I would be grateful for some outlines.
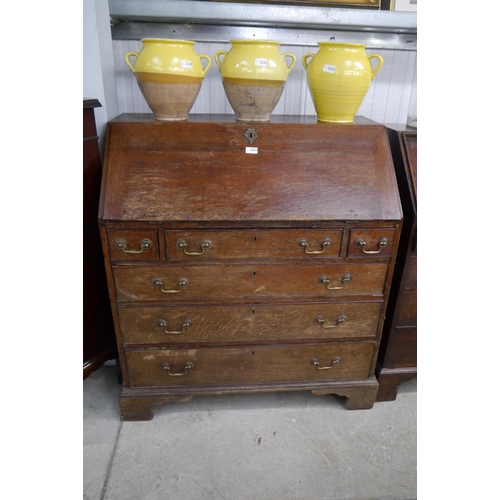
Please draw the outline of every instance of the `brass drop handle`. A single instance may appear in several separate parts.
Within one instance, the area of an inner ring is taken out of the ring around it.
[[[152,282],[154,286],[156,286],[160,288],[161,292],[166,293],[177,293],[182,292],[183,288],[187,286],[189,282],[187,278],[179,278],[178,283],[179,289],[173,289],[165,290],[163,287],[163,282],[161,278],[155,277],[157,278],[153,278]]]
[[[380,239],[378,244],[379,248],[378,250],[366,250],[365,247],[367,245],[366,241],[362,238],[357,239],[355,242],[355,246],[359,248],[362,248],[362,251],[366,254],[377,254],[381,252],[382,248],[386,247],[388,244],[388,238],[384,237]]]
[[[341,283],[343,283],[339,286],[329,286],[328,283],[330,283],[330,279],[326,276],[321,276],[317,281],[321,284],[326,284],[327,289],[332,290],[336,290],[343,289],[347,283],[353,280],[353,278],[351,274],[345,274],[341,279]]]
[[[298,243],[299,247],[303,248],[307,254],[319,254],[323,253],[326,249],[327,248],[331,246],[333,242],[331,238],[327,237],[322,243],[322,250],[308,250],[308,245],[309,245],[307,240],[303,238],[298,241]]]
[[[182,249],[186,255],[195,256],[204,254],[206,250],[212,248],[212,242],[209,240],[205,240],[201,243],[200,248],[201,246],[201,252],[188,252],[187,249],[188,246],[186,241],[181,239],[176,242],[176,244],[177,248]]]
[[[315,319],[315,321],[321,325],[321,327],[326,329],[339,327],[339,325],[346,322],[348,318],[344,315],[340,315],[337,319],[335,324],[326,324],[325,326],[325,319],[320,315],[318,315]]]
[[[186,374],[190,369],[194,368],[194,364],[191,362],[186,362],[185,366],[184,367],[184,372],[175,373],[171,373],[170,369],[170,365],[167,363],[163,363],[162,368],[167,371],[168,375],[173,376],[182,376]]]
[[[311,359],[311,364],[315,366],[318,370],[326,370],[330,369],[335,365],[340,363],[341,361],[341,357],[337,356],[331,360],[331,364],[328,366],[319,366],[320,364],[319,358],[315,357]]]
[[[192,326],[192,322],[188,319],[183,322],[182,325],[182,330],[180,331],[169,331],[167,330],[168,322],[164,319],[160,319],[156,322],[159,327],[164,329],[164,333],[172,335],[176,335],[184,333],[184,329],[189,327]]]
[[[147,239],[141,240],[140,245],[140,250],[130,250],[126,249],[127,243],[122,239],[120,238],[115,240],[115,247],[125,253],[134,254],[140,254],[146,250],[150,250],[153,248],[153,244],[151,240]]]

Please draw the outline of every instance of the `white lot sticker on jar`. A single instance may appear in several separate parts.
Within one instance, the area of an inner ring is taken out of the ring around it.
[[[337,66],[326,64],[325,63],[323,70],[324,72],[331,73],[331,74],[335,73],[336,67]]]
[[[256,58],[255,61],[255,65],[258,66],[267,66],[267,60],[265,59],[260,58]]]
[[[181,60],[181,64],[182,68],[192,68],[192,61],[185,60]]]

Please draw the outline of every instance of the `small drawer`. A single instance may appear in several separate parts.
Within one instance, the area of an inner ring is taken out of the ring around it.
[[[110,259],[115,260],[131,259],[135,260],[146,260],[159,259],[158,240],[157,230],[107,230]]]
[[[137,267],[115,267],[114,274],[117,301],[153,300],[173,303],[186,300],[219,301],[227,299],[278,298],[326,298],[350,296],[360,296],[381,297],[384,292],[387,269],[387,263],[366,263],[332,264],[324,263],[320,265],[259,264],[253,265],[179,265],[175,264]]]
[[[352,258],[364,258],[377,257],[390,258],[392,254],[392,248],[395,231],[394,229],[354,229],[350,231],[347,257]]]
[[[124,345],[151,344],[220,343],[235,343],[272,341],[281,342],[301,340],[306,341],[353,338],[358,337],[375,338],[377,330],[381,306],[382,302],[367,302],[355,303],[343,302],[341,303],[289,304],[266,305],[262,304],[171,307],[119,307],[119,315]]]
[[[266,230],[196,231],[175,231],[167,230],[165,233],[167,253],[167,259],[173,260],[261,259],[270,258],[289,259],[293,258],[328,259],[339,258],[343,231],[339,229],[335,230],[311,230]]]
[[[281,383],[290,382],[313,382],[339,380],[363,379],[369,376],[374,348],[374,343],[362,343],[282,346],[204,347],[189,349],[145,349],[125,350],[130,379],[130,387],[213,386],[227,386],[241,384]]]

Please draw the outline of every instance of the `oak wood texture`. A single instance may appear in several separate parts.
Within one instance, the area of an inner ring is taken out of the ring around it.
[[[102,169],[95,121],[94,108],[102,105],[95,99],[83,99],[83,240],[84,244],[83,253],[83,379],[85,379],[106,361],[117,357],[117,351],[112,319],[110,302],[106,287],[106,278],[97,219]]]
[[[401,228],[402,213],[386,128],[364,120],[348,125],[322,124],[300,117],[271,117],[270,123],[243,123],[215,116],[190,116],[186,122],[160,123],[149,116],[124,114],[108,124],[99,222],[123,377],[120,405],[123,420],[152,419],[153,407],[169,401],[186,401],[198,395],[244,392],[310,390],[317,394],[346,395],[348,409],[372,408],[378,388],[375,365]],[[250,128],[257,130],[257,154],[248,154],[245,133]],[[355,246],[360,237],[366,245]]]
[[[130,376],[130,387],[195,386],[233,385],[251,383],[313,382],[326,380],[363,379],[368,377],[374,347],[372,343],[344,343],[313,345],[301,344],[297,346],[210,347],[171,350],[157,349],[127,350],[126,355]],[[184,376],[185,367],[188,362],[193,363]],[[169,364],[170,372],[163,367],[165,363]],[[312,364],[316,359],[318,366]],[[230,370],[232,377],[227,377]]]
[[[388,267],[386,263],[362,264],[337,264],[307,265],[265,264],[257,263],[253,265],[232,265],[227,267],[214,265],[159,265],[155,267],[117,267],[114,272],[116,298],[118,302],[141,300],[159,300],[170,302],[211,299],[215,294],[219,299],[296,298],[327,298],[343,296],[383,296]],[[343,287],[339,289],[329,290],[326,283],[319,282],[325,275],[330,281],[330,286]],[[347,275],[352,276],[352,280],[343,286],[342,279]],[[157,277],[163,284],[162,288],[154,283]],[[178,284],[184,278],[188,283],[183,287]],[[170,293],[163,290],[174,291]]]
[[[379,383],[377,401],[389,401],[397,399],[397,392],[401,383],[408,381],[417,376],[417,132],[388,130],[404,214],[404,219],[391,293],[389,299],[381,346],[376,372]]]
[[[329,259],[340,256],[342,237],[342,230],[287,230],[201,231],[166,231],[167,259],[172,260],[181,260],[188,261],[193,259],[188,253],[203,251],[203,242],[209,241],[210,245],[197,260],[239,259],[252,258],[302,258],[308,252],[324,252],[317,256]],[[179,248],[179,242],[186,241],[186,248]]]
[[[143,345],[174,346],[188,342],[194,345],[202,345],[215,342],[228,344],[239,343],[268,343],[291,340],[329,340],[355,338],[365,338],[376,339],[382,301],[376,302],[330,302],[287,304],[242,304],[206,305],[196,304],[185,306],[177,305],[171,306],[166,305],[145,307],[118,307],[124,346]]]

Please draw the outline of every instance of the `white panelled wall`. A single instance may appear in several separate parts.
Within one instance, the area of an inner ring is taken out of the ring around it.
[[[417,52],[412,50],[403,50],[381,49],[373,50],[366,48],[367,54],[378,53],[384,58],[384,65],[375,78],[357,114],[384,124],[406,123]],[[272,114],[314,115],[315,111],[306,81],[306,73],[302,64],[302,57],[308,53],[316,53],[319,47],[280,45],[281,52],[291,52],[297,57],[297,61],[288,78],[281,99]],[[141,41],[113,40],[116,85],[119,113],[152,113],[141,93],[132,72],[125,61],[125,55],[129,52],[140,52],[142,45]],[[198,43],[193,47],[199,55],[204,54],[211,57],[212,65],[205,78],[191,113],[218,114],[233,114],[233,111],[225,95],[218,67],[214,59],[215,53],[220,50],[230,51],[230,43]]]

